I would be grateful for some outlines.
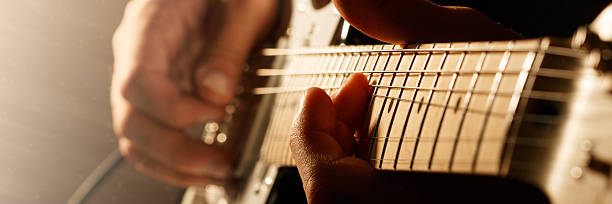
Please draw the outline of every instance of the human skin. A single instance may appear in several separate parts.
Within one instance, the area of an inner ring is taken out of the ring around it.
[[[224,114],[224,107],[233,99],[244,63],[251,49],[266,30],[275,12],[276,0],[133,0],[127,5],[124,17],[114,36],[113,49],[115,60],[111,91],[111,100],[114,130],[119,139],[119,148],[122,154],[142,172],[178,186],[201,185],[212,183],[221,184],[231,176],[232,166],[225,152],[201,141],[189,139],[184,130],[194,125],[221,119]]]
[[[119,148],[122,154],[142,172],[178,186],[222,184],[231,177],[233,166],[224,151],[197,140],[189,139],[184,130],[195,125],[210,121],[218,121],[224,116],[224,106],[231,102],[238,85],[242,68],[249,53],[258,40],[265,37],[275,14],[277,0],[133,0],[127,6],[123,19],[114,36],[113,49],[115,60],[111,91],[111,102],[114,129],[119,141]],[[445,41],[505,39],[514,38],[518,36],[472,9],[463,7],[441,7],[422,0],[334,0],[333,2],[344,17],[356,27],[369,35],[390,43],[405,43],[423,41]]]

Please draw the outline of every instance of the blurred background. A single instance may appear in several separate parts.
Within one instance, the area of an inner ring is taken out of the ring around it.
[[[116,147],[116,140],[112,130],[110,110],[108,99],[113,60],[111,50],[112,33],[120,20],[126,0],[65,0],[61,1],[21,0],[0,0],[0,203],[65,203],[79,185]],[[130,164],[124,162],[119,164],[87,199],[84,203],[179,203],[183,189],[168,186],[135,171]]]

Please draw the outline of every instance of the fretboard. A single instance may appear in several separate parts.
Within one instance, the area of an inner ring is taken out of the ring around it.
[[[531,40],[492,42],[450,43],[424,44],[404,47],[395,45],[359,46],[343,46],[315,49],[289,50],[274,49],[266,50],[264,54],[284,57],[285,65],[272,69],[261,69],[256,72],[260,76],[276,77],[279,81],[273,86],[254,89],[254,94],[275,95],[275,101],[261,151],[261,161],[283,165],[293,165],[289,144],[288,132],[302,96],[308,87],[317,86],[331,94],[339,88],[351,73],[363,73],[368,77],[374,90],[371,100],[368,126],[369,136],[360,139],[370,144],[365,156],[375,168],[386,170],[450,172],[496,175],[503,171],[503,164],[513,150],[508,133],[520,100],[525,94],[525,85],[530,77],[539,73],[538,56],[542,54],[542,39]]]

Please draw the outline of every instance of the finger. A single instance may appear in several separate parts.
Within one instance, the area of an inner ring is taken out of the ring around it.
[[[342,147],[345,153],[345,156],[351,156],[355,151],[355,140],[354,135],[358,128],[362,125],[367,108],[368,94],[369,87],[367,78],[362,74],[352,74],[348,81],[340,90],[337,95],[333,98],[333,102],[336,112],[337,123],[335,132],[333,135]]]
[[[473,9],[465,7],[445,7],[437,5],[425,0],[332,0],[343,17],[359,30],[373,37],[386,42],[398,44],[404,44],[417,42],[452,41],[487,40],[514,39],[520,36],[503,27],[487,17]],[[362,15],[365,13],[369,15]]]
[[[116,114],[121,114],[116,116],[116,132],[119,137],[128,139],[135,146],[144,151],[164,164],[178,171],[194,175],[205,175],[211,177],[223,179],[228,178],[231,174],[231,167],[230,160],[223,151],[213,146],[208,145],[200,141],[190,139],[182,131],[164,126],[132,108],[127,107],[127,110],[121,113],[115,111]]]
[[[224,24],[221,28],[219,32],[214,34],[214,42],[207,47],[206,60],[196,72],[194,81],[198,90],[198,95],[202,98],[211,101],[215,104],[220,105],[224,105],[230,102],[235,94],[241,73],[245,66],[245,62],[256,41],[267,29],[273,17],[277,2],[268,0],[251,0],[249,1],[224,1],[222,5],[217,5],[214,9],[221,10],[225,15],[219,19],[224,20]],[[216,97],[213,98],[207,98],[212,95]]]
[[[298,169],[301,166],[308,167],[315,166],[319,163],[324,162],[329,162],[345,156],[342,148],[332,135],[336,124],[336,117],[333,103],[328,95],[324,91],[319,88],[309,88],[302,101],[302,105],[294,121],[291,133],[290,145],[294,158],[298,165]]]
[[[209,184],[220,185],[225,185],[227,181],[203,176],[193,175],[177,171],[156,160],[144,151],[139,149],[132,144],[129,140],[123,138],[119,140],[119,149],[123,156],[135,165],[136,169],[150,176],[155,177],[170,183],[171,184],[184,187],[193,185],[198,186],[204,186]]]
[[[115,60],[115,70],[113,76],[113,93],[126,99],[144,113],[168,125],[183,128],[207,121],[220,120],[224,113],[223,108],[212,105],[185,93],[185,85],[183,81],[191,81],[192,74],[194,67],[183,58],[192,58],[191,53],[197,52],[189,48],[199,46],[187,46],[190,50],[184,51],[185,44],[191,43],[197,45],[202,44],[192,42],[188,39],[200,39],[190,36],[188,31],[196,27],[194,18],[200,16],[203,1],[181,1],[174,3],[163,3],[159,1],[132,1],[126,8],[125,16],[115,34],[113,40],[113,49]],[[187,3],[191,8],[178,13],[176,7],[184,7]],[[185,75],[190,75],[186,80],[182,80]]]
[[[123,98],[139,110],[155,119],[173,127],[182,128],[209,121],[221,120],[225,113],[223,108],[206,103],[191,96],[182,94],[178,89],[174,83],[170,81],[164,73],[148,72],[143,72],[136,75],[121,87],[113,87],[113,89],[121,89],[114,91],[122,94],[117,98]],[[113,86],[121,86],[118,81],[124,81],[125,79],[114,78],[113,80],[118,82]]]

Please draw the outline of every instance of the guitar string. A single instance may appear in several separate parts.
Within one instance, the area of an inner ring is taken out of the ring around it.
[[[479,74],[488,75],[495,75],[499,73],[510,75],[518,75],[522,73],[522,71],[502,71],[504,72],[496,71],[463,71],[441,70],[410,70],[378,71],[374,70],[370,71],[346,71],[324,72],[310,72],[306,71],[287,73],[287,71],[283,69],[273,69],[261,68],[256,70],[255,76],[266,77],[277,77],[291,75],[297,75],[301,76],[312,75],[319,75],[323,74],[330,75],[340,75],[357,73],[377,75],[385,75],[389,74],[396,75],[419,75],[423,74],[428,75],[452,75],[456,74],[463,75]],[[551,68],[541,68],[538,72],[532,71],[534,73],[543,76],[555,78],[574,79],[581,75],[581,73],[576,71]],[[507,69],[516,70],[521,70],[523,67],[510,67]],[[306,69],[305,67],[300,69]]]
[[[523,90],[532,90],[533,83],[535,83],[535,77],[527,71],[538,69],[541,67],[541,63],[546,55],[541,52],[530,52],[526,58],[526,60],[529,60],[529,67],[525,66],[523,70],[526,71],[525,73],[520,75],[515,88],[516,91]],[[500,165],[500,170],[499,174],[503,174],[503,170],[507,173],[508,169],[509,171],[511,159],[513,155],[514,149],[513,143],[507,141],[512,141],[517,140],[518,134],[513,133],[519,129],[515,128],[509,131],[505,142],[510,145],[505,145],[501,156]],[[517,111],[519,115],[515,115],[512,117],[508,116],[506,119],[506,123],[509,124],[515,120],[519,125],[524,119],[529,119],[529,115],[525,115],[524,111],[527,105],[525,100],[521,100],[521,98],[514,96],[510,102],[508,109]]]
[[[374,105],[375,100],[375,96],[371,96],[370,102],[367,109],[369,113],[366,115],[370,116],[371,115],[373,110],[372,106]],[[365,156],[369,159],[372,155],[371,155],[373,148],[374,143],[373,142],[369,142],[370,146],[369,144],[368,152]],[[372,70],[376,70],[377,64],[379,59],[382,54],[378,54],[376,59],[372,68]],[[387,65],[391,56],[392,55],[388,55],[385,60],[384,65],[382,69],[386,70]],[[381,75],[378,80],[375,80],[378,86],[379,85],[380,86],[383,80],[383,76]],[[381,121],[381,117],[378,117],[375,126],[377,128]],[[377,94],[379,89],[378,87],[374,87],[374,88],[373,94],[376,95]],[[372,76],[371,74],[368,81],[372,81],[373,74]],[[369,140],[370,139],[366,140],[369,141]],[[384,50],[384,45],[383,48]]]
[[[413,162],[415,158],[415,157],[417,153],[419,144],[419,140],[421,137],[422,132],[424,127],[426,118],[428,114],[427,113],[429,109],[431,101],[432,100],[434,91],[430,89],[427,104],[425,107],[421,121],[420,126],[418,129],[417,138],[417,140],[413,149],[412,158]],[[438,69],[438,70],[442,70],[443,69],[446,62],[447,53],[444,53],[442,60]],[[439,72],[435,77],[434,81],[432,84],[432,89],[436,87],[440,76]],[[413,169],[414,164],[412,161],[410,164],[410,169]]]
[[[467,110],[472,100],[472,92],[475,88],[479,78],[479,74],[475,73],[472,77],[469,87],[470,91],[466,93],[464,103],[465,104],[461,113],[461,117],[459,121],[459,127],[456,132],[455,142],[451,149],[451,155],[450,162],[448,163],[448,167],[451,171],[453,168],[457,149],[458,145],[458,141],[461,137],[461,133],[463,129],[466,116],[467,116]],[[487,51],[481,53],[481,56],[476,67],[476,71],[481,71],[483,68],[486,59],[488,55]],[[488,44],[491,42],[487,42],[487,46]]]
[[[393,112],[392,117],[389,124],[393,124],[394,121],[401,101],[399,100],[395,100],[396,102],[395,107]],[[415,54],[414,52],[411,56],[409,68],[412,69],[413,66],[417,56],[416,52]],[[408,81],[408,77],[404,77],[403,81],[402,82],[402,86],[406,86],[406,84]],[[403,94],[404,90],[405,89],[400,89],[399,91],[398,98],[401,98]],[[389,127],[387,133],[387,137],[391,136],[390,135],[392,125],[389,125]],[[400,143],[402,142],[403,136],[403,134],[400,138]],[[396,158],[397,160],[398,156],[396,153]],[[385,146],[386,146],[387,141],[386,139]],[[393,101],[394,101],[394,99],[390,100]],[[402,55],[403,56],[404,56],[403,52]],[[397,75],[393,75],[394,77]],[[384,150],[383,153],[385,152]],[[394,167],[395,169],[395,164]]]
[[[359,54],[370,54],[374,53],[378,54],[383,53],[425,53],[429,52],[434,53],[440,53],[447,52],[451,53],[472,52],[504,52],[508,51],[517,52],[529,52],[542,50],[542,49],[539,45],[536,47],[517,47],[512,49],[496,47],[476,47],[454,48],[434,48],[426,49],[420,48],[412,49],[408,48],[400,49],[384,49],[360,50],[348,49],[349,46],[340,46],[340,49],[330,48],[325,48],[319,49],[315,48],[287,49],[268,48],[261,51],[264,56],[280,56],[303,55],[332,54],[344,54],[348,53]],[[579,50],[568,48],[564,49],[570,49],[578,54],[582,54]],[[554,48],[564,48],[551,46],[549,48]],[[433,45],[431,44],[419,44],[422,45]]]
[[[386,89],[386,92],[385,97],[382,103],[382,107],[378,109],[379,113],[378,121],[374,129],[374,132],[377,132],[378,128],[380,128],[380,121],[382,120],[382,116],[384,113],[385,108],[388,97],[390,93],[391,89]],[[404,55],[403,53],[399,55],[399,58],[394,67],[394,70],[398,70],[402,61]],[[386,139],[383,145],[383,150],[380,158],[384,158],[384,155],[387,144]],[[395,79],[395,74],[394,74],[389,81],[389,85],[390,87],[393,83]],[[380,78],[382,84],[384,77],[384,76]],[[391,61],[391,57],[390,55],[388,61]],[[385,65],[385,70],[387,70]]]
[[[470,170],[475,171],[476,169],[476,165],[478,162],[480,151],[481,146],[481,142],[484,136],[490,117],[495,100],[497,98],[496,94],[500,88],[501,82],[504,75],[500,73],[495,76],[494,81],[491,86],[491,92],[488,96],[485,108],[486,111],[480,131],[473,158],[473,163]],[[503,72],[508,69],[509,61],[511,56],[511,52],[505,52],[500,63],[499,68],[499,72]],[[510,41],[508,47],[514,47],[514,41]]]
[[[405,87],[387,87],[390,88],[407,88]],[[439,90],[431,90],[432,92],[435,91],[441,91]],[[360,56],[362,55],[358,55],[356,56]],[[358,64],[358,62],[355,63]],[[500,72],[496,73],[499,74],[499,73]],[[343,74],[348,74],[346,73],[345,73]],[[439,73],[438,73],[436,74],[441,74]],[[450,91],[448,92],[453,92],[451,91]],[[407,78],[406,76],[405,78]]]
[[[434,142],[432,145],[432,151],[431,149],[428,165],[427,169],[431,169],[432,165],[432,162],[435,157],[436,149],[438,144],[441,131],[445,116],[446,116],[446,111],[448,110],[451,97],[452,97],[456,83],[458,79],[459,74],[453,74],[451,81],[449,84],[449,88],[447,89],[453,90],[453,91],[448,91],[446,95],[445,100],[443,103],[443,110],[440,116],[440,117],[434,138]],[[460,57],[456,67],[456,72],[461,71],[462,68],[467,54],[466,52],[463,52]],[[470,43],[468,43],[468,48],[470,45]]]
[[[543,148],[553,148],[549,145],[557,141],[552,138],[536,138],[524,136],[519,136],[516,141],[503,141],[507,138],[502,137],[496,138],[487,138],[482,140],[482,142],[488,143],[509,144],[513,144]],[[417,138],[413,137],[392,136],[390,137],[368,137],[372,140],[381,142],[387,140],[390,142],[399,142],[401,139],[405,142],[416,142]],[[430,142],[447,143],[451,143],[455,142],[456,136],[452,135],[448,135],[446,136],[441,136],[437,139],[433,138],[420,138],[419,140],[423,142]],[[460,138],[459,141],[464,142],[470,143],[474,143],[478,142],[478,138]],[[281,137],[284,139],[272,140],[270,142],[286,143],[287,149],[289,144],[285,139],[284,141],[285,137]],[[468,137],[473,137],[470,135],[462,135]],[[272,137],[275,138],[282,138],[280,137]],[[472,136],[478,136],[477,134]]]
[[[404,142],[403,139],[408,129],[407,128],[409,121],[410,118],[412,114],[413,107],[415,103],[410,103],[408,107],[404,123],[402,126],[401,132],[400,137],[401,135],[400,143],[397,148],[396,152],[395,159],[397,159],[401,156],[400,152],[401,152],[402,143]],[[424,66],[420,69],[422,70],[426,70],[428,64],[431,58],[432,54],[430,52],[426,57],[426,61],[424,62]],[[422,82],[424,75],[421,73],[417,79],[416,84],[416,86],[420,86]],[[414,90],[411,95],[409,100],[415,101],[418,91],[419,90]],[[415,63],[411,64],[410,70],[414,70],[414,64]],[[397,167],[397,163],[395,161],[393,166]],[[382,167],[382,163],[381,161],[380,167]],[[422,106],[422,103],[418,104]],[[435,45],[433,45],[434,47],[435,49]],[[388,143],[388,140],[384,140],[387,141]]]
[[[521,98],[542,100],[563,102],[567,102],[573,95],[572,93],[564,92],[559,92],[543,91],[534,90],[530,91],[498,92],[494,94],[498,97],[515,97],[519,95],[519,92]],[[369,85],[372,87],[378,88],[399,89],[421,91],[448,92],[459,93],[463,94],[471,91],[468,89],[446,89],[436,88],[436,89],[417,87],[407,87],[374,85]],[[275,87],[273,88],[257,89],[254,95],[270,95],[288,93],[300,92],[304,92],[308,89],[303,87],[295,88],[289,88]],[[475,95],[488,95],[492,93],[488,91],[477,90],[473,90],[471,93]],[[403,100],[413,102],[413,101],[408,99],[395,97],[379,95],[373,95],[379,97],[385,97],[399,100]],[[331,90],[339,89],[342,87],[317,87],[326,90],[332,89]]]
[[[332,54],[334,53],[339,54],[351,53],[360,54],[385,53],[398,53],[402,52],[415,53],[424,53],[428,52],[437,53],[447,52],[451,53],[472,52],[487,52],[491,53],[496,52],[504,52],[508,51],[515,52],[541,52],[568,57],[581,58],[589,55],[590,51],[587,49],[580,49],[563,47],[547,44],[542,44],[543,41],[549,42],[549,39],[544,38],[535,39],[541,43],[527,46],[516,47],[512,49],[497,47],[474,47],[452,48],[419,49],[394,49],[390,50],[380,49],[370,49],[356,50],[346,49],[354,46],[336,46],[339,48],[312,48],[290,49],[267,48],[262,50],[262,56],[282,56]]]

